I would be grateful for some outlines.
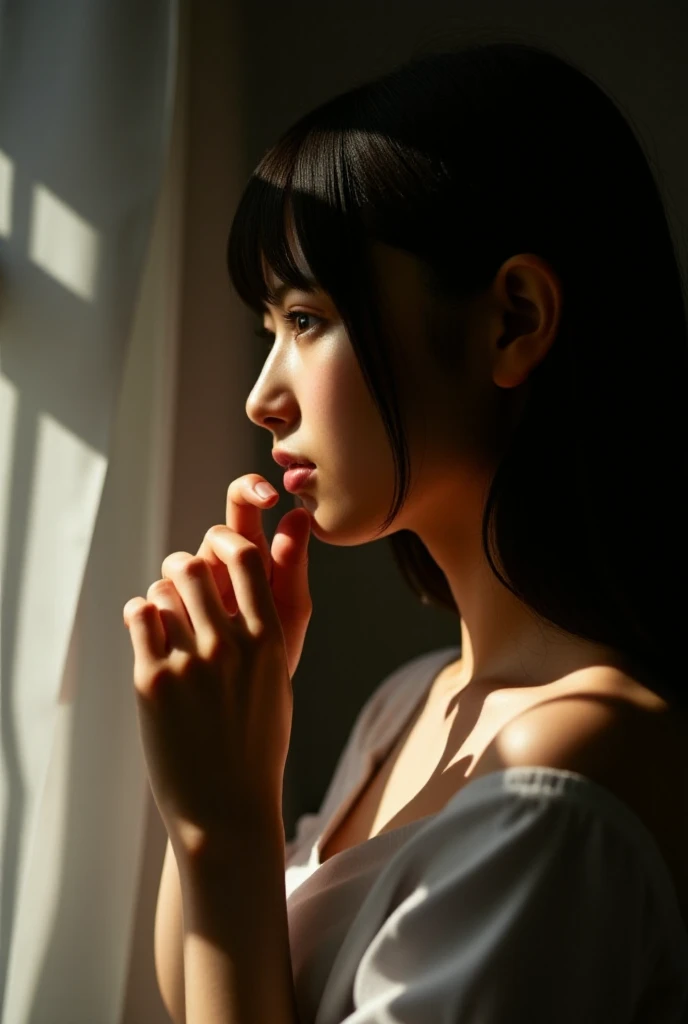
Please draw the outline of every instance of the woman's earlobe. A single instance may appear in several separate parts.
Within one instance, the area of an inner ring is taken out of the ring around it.
[[[555,339],[552,331],[537,325],[531,332],[511,334],[505,332],[497,341],[498,354],[493,371],[493,380],[496,385],[503,388],[514,388],[526,383],[533,371],[546,358]]]
[[[496,373],[493,377],[494,383],[499,387],[505,389],[512,389],[520,386],[527,381],[528,374],[500,373]]]

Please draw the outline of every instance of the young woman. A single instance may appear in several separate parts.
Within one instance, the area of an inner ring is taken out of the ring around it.
[[[250,420],[269,431],[276,459],[315,467],[286,478],[308,512],[310,530],[322,543],[351,546],[388,538],[403,577],[420,599],[455,613],[461,645],[418,656],[385,679],[361,711],[318,814],[303,815],[285,853],[289,950],[246,936],[242,963],[249,978],[252,949],[265,975],[290,988],[273,963],[290,964],[294,1005],[283,1018],[310,1024],[562,1022],[660,1024],[688,1022],[688,700],[683,653],[686,555],[686,318],[680,273],[657,184],[628,120],[592,79],[555,54],[527,45],[500,43],[423,56],[327,102],[292,126],[261,159],[239,203],[228,244],[229,270],[238,295],[258,314],[270,348],[246,407]],[[297,665],[310,615],[305,573],[305,516],[292,514],[292,542],[302,555],[290,613],[285,600],[281,622],[290,679]],[[228,525],[267,556],[251,474],[231,484]]]

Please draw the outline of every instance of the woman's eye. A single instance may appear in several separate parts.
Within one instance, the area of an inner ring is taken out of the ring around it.
[[[321,318],[314,315],[300,311],[289,311],[282,313],[282,317],[286,323],[290,326],[292,335],[296,337],[314,330],[314,326],[303,326],[302,321],[316,321],[321,324]],[[260,338],[266,340],[271,348],[275,341],[275,333],[269,330],[263,326],[256,329],[254,333]]]
[[[301,311],[290,311],[282,314],[284,320],[294,328],[293,334],[296,336],[307,332],[313,329],[307,326],[302,329],[296,329],[302,320],[308,321],[309,320],[320,321],[320,318],[308,313]]]

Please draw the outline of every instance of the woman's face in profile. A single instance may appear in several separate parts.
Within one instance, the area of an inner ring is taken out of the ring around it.
[[[382,418],[370,394],[346,330],[329,295],[290,289],[281,297],[279,306],[266,308],[263,325],[276,337],[245,406],[249,419],[271,432],[273,447],[283,448],[316,464],[316,469],[299,495],[312,517],[312,533],[327,543],[344,546],[364,544],[381,536],[376,532],[390,510],[394,496],[394,461]],[[382,323],[392,351],[410,453],[412,491],[389,533],[418,527],[422,516],[439,514],[451,484],[451,513],[455,518],[462,508],[474,505],[482,493],[483,479],[473,464],[472,454],[482,433],[485,414],[485,375],[489,375],[489,364],[474,357],[479,350],[472,340],[457,376],[449,377],[432,357],[427,340],[433,297],[429,296],[418,261],[407,253],[376,243],[372,255]],[[282,283],[269,273],[265,279],[273,290]],[[283,318],[285,313],[299,315],[289,324]]]
[[[263,324],[275,337],[259,376],[246,402],[246,412],[250,420],[271,432],[272,446],[282,448],[316,464],[316,469],[299,496],[312,516],[311,531],[323,541],[342,546],[357,545],[369,541],[387,513],[393,490],[393,460],[380,415],[370,395],[345,328],[331,299],[324,292],[308,293],[293,288],[282,296],[279,307],[268,307]],[[284,321],[283,314],[300,314],[291,324]],[[268,274],[267,282],[273,289],[281,283]]]

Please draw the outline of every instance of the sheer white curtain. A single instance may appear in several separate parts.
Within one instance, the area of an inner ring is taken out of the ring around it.
[[[120,616],[123,603],[159,574],[168,501],[171,399],[174,390],[179,224],[179,167],[170,148],[177,76],[179,11],[177,0],[25,0],[0,4],[0,928],[0,1024],[117,1024],[121,1020],[149,789],[140,752],[131,687],[131,648]]]

